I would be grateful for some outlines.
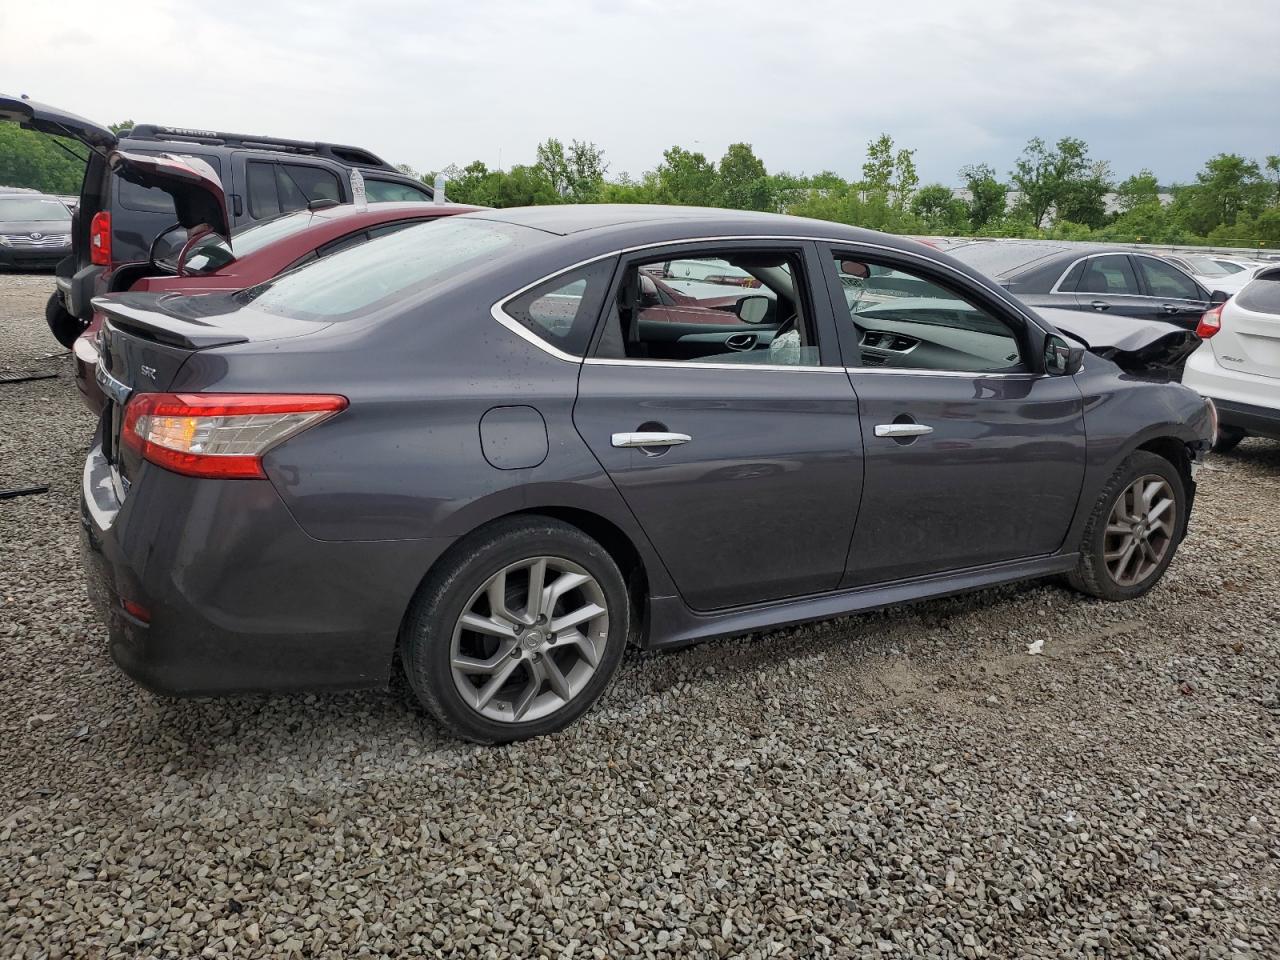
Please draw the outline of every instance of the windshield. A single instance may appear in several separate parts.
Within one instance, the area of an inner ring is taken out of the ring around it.
[[[430,290],[461,273],[505,256],[515,249],[547,238],[545,233],[497,222],[451,218],[445,221],[415,225],[331,255],[236,295],[237,301],[266,311],[300,319],[339,320],[370,312]]]
[[[34,197],[0,197],[0,221],[56,221],[69,222],[71,218],[70,210],[61,202],[55,199]]]
[[[1216,261],[1207,257],[1186,257],[1185,262],[1193,272],[1203,276],[1228,276],[1232,271],[1227,270]]]
[[[1062,252],[1065,248],[1059,245],[1030,242],[1003,242],[989,241],[965,244],[945,251],[952,257],[991,277],[1000,277],[1046,257]]]

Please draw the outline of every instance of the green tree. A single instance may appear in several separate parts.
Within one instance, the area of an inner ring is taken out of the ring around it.
[[[1011,174],[1013,184],[1021,193],[1020,206],[1037,230],[1043,226],[1051,210],[1056,210],[1058,217],[1095,227],[1101,226],[1105,218],[1103,198],[1109,187],[1109,172],[1106,164],[1092,161],[1089,157],[1087,144],[1079,138],[1062,137],[1052,149],[1039,137],[1028,141]]]
[[[1118,206],[1122,214],[1128,213],[1141,206],[1151,203],[1159,203],[1159,185],[1157,177],[1151,170],[1145,168],[1119,183],[1116,189]]]
[[[663,161],[655,171],[658,202],[684,205],[715,206],[719,197],[719,187],[715,165],[699,152],[688,151],[678,146],[673,146],[664,152]]]
[[[912,198],[911,207],[912,213],[921,220],[929,232],[950,235],[958,234],[967,228],[969,221],[969,207],[964,201],[954,196],[952,189],[942,184],[932,184],[919,189]]]
[[[586,203],[597,201],[603,188],[605,173],[607,169],[603,150],[592,143],[573,140],[567,150],[559,139],[550,138],[536,147],[536,166],[540,168],[559,196],[567,202]]]
[[[720,202],[723,206],[736,209],[767,211],[775,208],[775,194],[764,163],[755,155],[750,144],[736,143],[728,147],[718,166]]]
[[[1222,153],[1211,158],[1197,175],[1196,182],[1184,191],[1188,223],[1198,234],[1209,235],[1221,226],[1234,227],[1240,217],[1256,218],[1266,206],[1271,186],[1263,177],[1258,164],[1240,155]]]
[[[888,205],[901,211],[905,208],[919,183],[918,175],[914,162],[914,149],[896,149],[892,137],[887,134],[882,134],[868,144],[866,160],[863,165],[863,188],[869,198],[876,195],[883,196]]]
[[[1280,155],[1268,155],[1265,160],[1265,168],[1267,172],[1267,176],[1272,185],[1272,192],[1270,203],[1280,205]]]
[[[975,230],[979,230],[1004,217],[1006,210],[1007,186],[998,180],[992,167],[988,163],[964,166],[959,172],[970,193],[969,210],[971,227]]]
[[[126,120],[121,122],[110,124],[109,128],[111,132],[118,135],[126,130],[132,129],[135,125],[134,121],[130,120]]]
[[[84,173],[83,155],[86,148],[77,142],[20,128],[14,123],[0,123],[0,185],[31,188],[54,194],[79,194]]]

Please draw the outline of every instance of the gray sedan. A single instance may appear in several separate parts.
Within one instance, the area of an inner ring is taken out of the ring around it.
[[[458,735],[485,743],[510,741],[562,729],[602,694],[628,643],[662,648],[1029,578],[1063,575],[1081,592],[1115,601],[1141,596],[1159,582],[1185,533],[1194,493],[1193,467],[1215,436],[1213,406],[1143,362],[1146,353],[1188,349],[1184,331],[1129,331],[1123,344],[1058,329],[999,286],[938,251],[899,237],[776,215],[664,207],[558,206],[475,213],[401,231],[334,255],[237,294],[196,297],[126,294],[95,301],[107,316],[97,377],[110,400],[83,474],[85,564],[118,664],[145,685],[172,694],[386,685],[398,655],[422,704]],[[688,302],[666,303],[651,278],[672,262],[707,266]]]

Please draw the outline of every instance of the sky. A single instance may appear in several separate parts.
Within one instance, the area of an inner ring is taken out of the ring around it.
[[[493,167],[533,162],[536,143],[549,137],[592,141],[604,149],[611,177],[653,169],[671,144],[719,158],[729,143],[749,142],[771,171],[859,175],[867,142],[885,131],[915,155],[922,182],[958,183],[962,165],[988,161],[1004,177],[1029,137],[1081,136],[1120,178],[1148,166],[1166,183],[1187,181],[1216,152],[1236,152],[1259,160],[1280,150],[1280,0],[898,0],[894,4],[861,0],[703,0],[681,3],[646,0],[363,0],[357,3],[219,0],[206,4],[132,0],[0,0],[0,92],[25,95],[104,123],[126,120],[356,144],[423,172],[478,159]]]

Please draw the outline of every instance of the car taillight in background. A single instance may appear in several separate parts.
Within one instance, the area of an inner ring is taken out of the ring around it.
[[[180,474],[209,478],[265,478],[261,457],[272,447],[347,408],[347,398],[334,395],[212,394],[136,393],[125,408],[121,442],[138,452],[147,461]]]
[[[98,211],[91,220],[89,245],[90,249],[90,260],[92,264],[107,266],[111,264],[111,214],[107,211]]]
[[[1194,333],[1202,339],[1208,339],[1220,331],[1222,314],[1225,304],[1220,304],[1203,314]]]

